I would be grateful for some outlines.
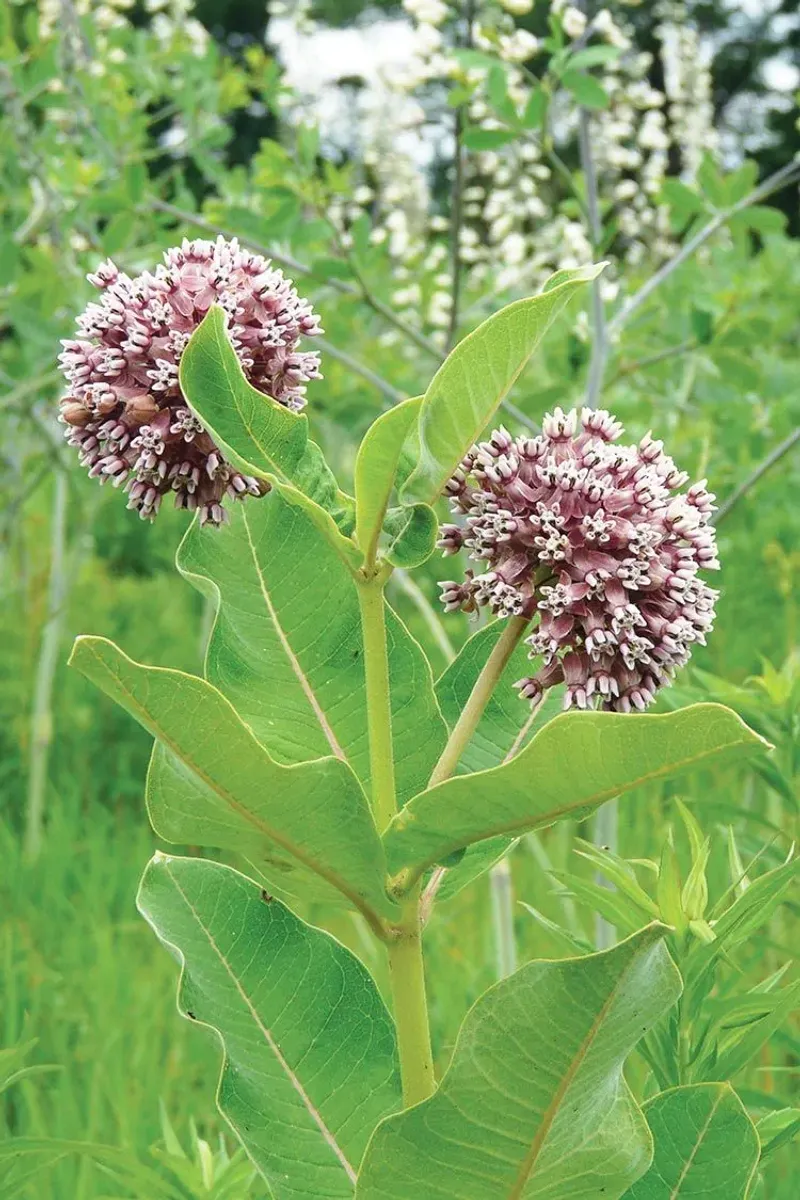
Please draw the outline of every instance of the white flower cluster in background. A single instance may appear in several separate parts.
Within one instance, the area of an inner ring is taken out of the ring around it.
[[[657,31],[660,42],[673,143],[679,148],[683,173],[686,178],[693,178],[705,154],[719,149],[718,135],[714,127],[710,54],[701,44],[697,30],[686,21],[685,5],[675,0],[662,0],[657,13],[662,19]]]
[[[508,96],[518,112],[523,112],[549,60],[538,39],[520,24],[534,8],[534,0],[475,0],[468,40],[475,57],[457,54],[465,39],[464,7],[448,0],[402,0],[407,22],[373,21],[369,27],[369,50],[356,69],[333,51],[333,65],[324,79],[319,64],[330,59],[334,35],[341,49],[357,31],[310,31],[307,0],[282,0],[281,22],[294,22],[291,37],[302,96],[291,101],[285,115],[290,119],[315,120],[364,172],[351,202],[337,202],[333,215],[344,231],[355,212],[367,211],[373,224],[373,240],[385,245],[393,263],[394,303],[400,312],[443,332],[451,319],[450,214],[432,180],[453,167],[455,115],[445,100],[452,86],[472,93],[466,109],[468,128],[493,132],[507,128],[489,100],[489,56],[504,65]],[[550,12],[573,49],[602,45],[616,51],[590,71],[609,97],[608,107],[590,112],[591,147],[605,213],[617,229],[616,253],[630,264],[667,257],[674,251],[667,210],[658,200],[673,153],[690,181],[706,152],[715,153],[709,55],[688,18],[685,0],[660,0],[658,36],[666,92],[651,87],[652,55],[636,50],[625,4],[611,2],[588,18],[583,6],[564,0],[551,0]],[[577,132],[577,105],[562,87],[550,103],[546,145],[538,129],[465,155],[459,252],[469,294],[530,291],[555,269],[575,267],[594,256],[587,225],[574,196],[570,196],[554,153],[573,153]],[[340,77],[360,75],[364,86],[333,103]],[[618,286],[610,271],[601,283],[606,300],[613,299]],[[586,329],[586,317],[580,316],[578,334]],[[317,92],[308,76],[317,73]]]

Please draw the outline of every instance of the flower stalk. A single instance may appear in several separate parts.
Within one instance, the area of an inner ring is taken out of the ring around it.
[[[521,615],[510,618],[478,677],[467,702],[436,765],[429,781],[430,788],[447,779],[453,774],[464,751],[475,731],[488,702],[510,659],[525,633],[530,620],[528,616]]]

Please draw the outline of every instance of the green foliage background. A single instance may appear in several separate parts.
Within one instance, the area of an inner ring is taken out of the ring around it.
[[[152,264],[175,239],[213,226],[278,249],[311,266],[303,285],[324,318],[327,340],[409,397],[424,389],[436,362],[394,337],[351,287],[353,270],[338,255],[320,209],[349,188],[348,167],[325,164],[312,133],[290,146],[273,141],[270,112],[280,82],[275,65],[254,40],[227,52],[224,13],[212,5],[221,40],[196,55],[179,35],[164,45],[140,16],[100,36],[92,21],[41,39],[32,5],[13,5],[0,12],[0,159],[3,173],[0,206],[0,540],[0,707],[0,1048],[32,1042],[26,1062],[47,1070],[26,1076],[0,1095],[0,1128],[10,1135],[64,1139],[61,1155],[43,1150],[35,1179],[14,1183],[22,1197],[82,1200],[103,1196],[262,1196],[245,1163],[220,1149],[221,1128],[208,1103],[219,1066],[215,1043],[180,1021],[172,1006],[175,969],[133,910],[136,882],[154,844],[141,805],[150,738],[64,663],[72,635],[87,631],[116,639],[141,661],[198,671],[209,618],[201,597],[174,574],[173,556],[186,524],[182,514],[165,511],[152,530],[135,521],[116,493],[97,489],[72,462],[51,419],[58,388],[54,354],[89,295],[84,272],[105,254],[136,270]],[[693,477],[705,476],[723,500],[797,424],[800,407],[797,294],[800,250],[778,213],[737,220],[663,286],[615,346],[603,399],[637,437],[651,427]],[[796,452],[750,490],[720,526],[721,589],[717,630],[664,704],[707,698],[728,702],[778,747],[769,766],[719,768],[681,786],[659,785],[620,804],[620,855],[657,861],[668,827],[673,826],[683,875],[688,872],[690,844],[673,802],[682,796],[711,840],[708,879],[712,899],[727,893],[739,858],[759,873],[784,861],[796,822],[800,669],[796,653],[800,510]],[[592,940],[595,919],[594,866],[574,853],[587,828],[565,826],[526,838],[512,858],[514,895],[542,916],[515,908],[519,960],[561,956]],[[446,1063],[465,1008],[496,978],[496,944],[486,877],[443,906],[428,936],[434,1042],[439,1065]],[[345,487],[352,481],[355,447],[368,424],[388,403],[387,394],[341,361],[324,355],[325,382],[311,386],[311,426]],[[580,403],[589,352],[565,317],[516,388],[513,402],[535,422],[552,405]],[[777,1030],[734,1079],[741,1096],[757,1116],[797,1104],[798,1030],[790,1021]],[[796,892],[756,938],[737,948],[729,973],[741,988],[756,986],[789,963],[785,983],[797,978]],[[751,189],[758,170],[748,164],[724,177],[710,166],[695,193],[672,192],[674,229],[689,230],[713,208],[732,205]],[[49,747],[44,844],[34,863],[22,851],[29,777],[37,745]],[[52,605],[54,474],[69,468],[63,599]],[[60,625],[55,675],[44,718],[31,722],[44,628],[55,614]],[[423,607],[398,583],[393,602],[439,669],[447,660]],[[389,299],[389,262],[364,229],[352,230],[359,260],[375,296]],[[757,1195],[763,1200],[793,1197],[791,1144],[769,1157]],[[386,983],[363,929],[348,916],[324,921]],[[165,119],[177,112],[188,134],[181,156],[171,156],[157,140]],[[433,606],[441,565],[435,558],[415,579]],[[458,615],[444,625],[455,646],[473,629]],[[255,98],[268,115],[255,127],[248,112]],[[76,1156],[69,1141],[107,1148]],[[473,295],[469,324],[488,311]],[[793,219],[797,192],[778,198]],[[89,47],[88,67],[74,51],[81,40]]]

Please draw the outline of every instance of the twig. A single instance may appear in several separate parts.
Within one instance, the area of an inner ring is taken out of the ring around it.
[[[360,362],[325,339],[317,336],[312,339],[322,352],[337,360],[354,373],[359,375],[383,394],[390,403],[390,406],[407,399],[406,393],[398,389],[367,366]]]
[[[371,287],[363,273],[357,258],[346,244],[339,228],[324,208],[317,208],[318,215],[330,226],[339,255],[349,266],[356,280],[357,286],[356,293],[360,298],[389,324],[399,331],[410,341],[441,362],[444,356],[439,348],[419,331],[406,323],[393,309],[378,298],[372,291]]]
[[[451,198],[450,241],[450,268],[451,272],[450,295],[450,309],[445,340],[447,351],[451,350],[455,342],[458,325],[461,287],[461,265],[460,240],[463,217],[463,200],[465,165],[464,159],[465,153],[462,143],[463,125],[463,107],[459,106],[455,113],[455,124],[454,128],[455,150],[453,168],[454,173]]]
[[[699,344],[696,340],[688,340],[629,363],[622,363],[612,377],[605,382],[604,387],[609,387],[623,378],[666,360],[688,353],[698,348]]]
[[[762,461],[751,473],[731,494],[720,506],[712,520],[713,525],[718,525],[731,511],[740,499],[744,497],[774,465],[790,451],[800,438],[800,427],[798,427],[765,457]]]
[[[529,733],[536,719],[537,715],[543,696],[531,704],[531,711],[519,731],[512,745],[503,760],[503,765],[512,760],[522,748]]]
[[[146,204],[139,208],[149,208],[171,216],[177,221],[194,226],[210,234],[228,239],[239,236],[231,230],[210,221],[200,215],[183,210],[172,204],[154,197],[149,197]],[[244,244],[257,253],[269,258],[297,275],[310,276],[314,274],[311,269],[287,253],[277,251],[248,236],[238,239]],[[344,294],[355,296],[359,294],[356,288],[342,280],[332,278],[324,281],[334,289]]]
[[[541,432],[541,426],[536,423],[514,404],[506,399],[502,403],[502,407],[512,416],[527,428],[534,432]]]
[[[733,217],[793,181],[793,176],[800,175],[800,162],[794,160],[777,171],[745,197],[729,208],[718,212],[711,221],[686,242],[677,253],[662,266],[620,309],[608,324],[607,332],[611,339],[649,298],[658,287],[719,229]]]
[[[602,291],[602,281],[599,276],[591,283],[593,336],[592,348],[586,394],[586,404],[591,409],[595,409],[601,392],[609,348]],[[585,185],[590,239],[595,258],[600,252],[603,234],[597,179],[591,148],[590,116],[584,107],[579,110],[579,150]]]
[[[351,255],[345,257],[356,278],[358,286],[353,286],[345,281],[333,278],[323,281],[339,293],[361,299],[379,315],[425,352],[439,361],[443,358],[441,351],[433,342],[407,324],[387,305],[373,294]],[[147,202],[149,207],[172,216],[177,220],[197,227],[208,233],[228,239],[238,236],[231,230],[152,196]],[[270,258],[296,275],[314,277],[313,270],[286,252],[276,250],[246,235],[239,240],[256,252]]]

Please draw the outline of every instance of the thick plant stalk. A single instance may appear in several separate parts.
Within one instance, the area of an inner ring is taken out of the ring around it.
[[[429,788],[449,778],[454,772],[464,750],[471,739],[494,689],[528,626],[530,618],[522,615],[508,618],[505,628],[485,664],[476,682],[458,721],[430,778]]]
[[[45,623],[42,632],[31,715],[30,752],[24,843],[25,855],[32,860],[36,859],[41,851],[49,754],[52,737],[52,699],[66,592],[66,577],[65,560],[68,489],[66,473],[58,469],[55,477],[51,531],[51,552]]]
[[[420,892],[418,886],[405,898],[400,922],[386,936],[404,1103],[410,1107],[433,1094],[435,1083],[426,999],[421,937]],[[386,575],[382,573],[366,581],[358,581],[364,645],[372,801],[375,820],[382,833],[397,811],[391,716],[391,703],[386,636],[384,590]]]

